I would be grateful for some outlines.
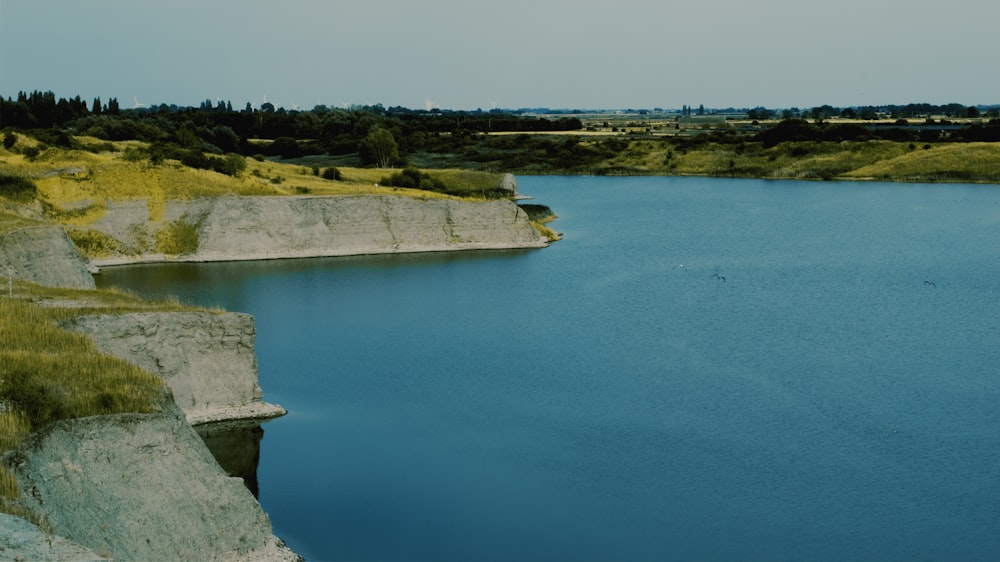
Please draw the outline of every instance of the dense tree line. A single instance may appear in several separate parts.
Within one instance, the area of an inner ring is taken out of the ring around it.
[[[242,111],[234,111],[231,102],[205,100],[196,108],[161,105],[148,108],[121,109],[114,97],[103,105],[98,97],[90,105],[78,96],[72,99],[56,98],[53,92],[35,92],[28,94],[21,92],[16,99],[0,97],[0,126],[21,129],[71,129],[76,134],[92,136],[107,140],[140,140],[152,143],[171,143],[185,149],[216,153],[236,152],[246,155],[261,153],[270,156],[294,157],[306,154],[345,154],[359,151],[369,134],[377,129],[390,132],[403,155],[422,148],[430,137],[441,135],[516,131],[521,132],[571,131],[583,128],[580,118],[569,116],[549,119],[496,110],[482,111],[415,110],[399,107],[385,108],[379,105],[340,109],[318,106],[309,111],[288,111],[266,103],[256,111],[248,104]],[[269,144],[252,143],[253,139],[276,140]]]
[[[27,131],[45,145],[79,148],[74,136],[85,135],[109,141],[138,140],[150,143],[136,158],[175,159],[191,166],[237,175],[239,159],[231,155],[294,158],[315,154],[356,155],[361,163],[382,167],[403,166],[417,153],[448,155],[456,161],[501,169],[583,170],[628,149],[629,142],[619,136],[585,143],[576,137],[558,137],[526,133],[581,130],[584,126],[576,115],[564,113],[550,119],[506,111],[477,111],[421,110],[375,105],[343,109],[317,106],[307,111],[288,111],[270,104],[234,110],[231,102],[205,100],[198,107],[158,106],[121,109],[116,99],[86,101],[77,96],[71,99],[58,98],[51,92],[32,92],[0,100],[0,127]],[[912,104],[905,106],[846,108],[821,106],[807,110],[772,110],[757,106],[748,112],[754,119],[783,119],[768,129],[697,131],[692,136],[664,139],[680,147],[710,142],[725,143],[759,142],[769,147],[783,142],[892,140],[905,142],[972,141],[1000,142],[1000,119],[994,118],[979,124],[957,126],[940,115],[969,116],[979,109],[957,105]],[[891,125],[828,122],[831,117],[875,118],[888,112],[897,117]],[[684,106],[685,114],[705,115],[709,110]],[[514,135],[487,135],[491,132],[521,132]],[[984,108],[983,116],[988,118],[995,108]]]
[[[975,124],[950,130],[943,129],[950,123],[933,122],[911,127],[906,121],[899,121],[893,126],[874,127],[850,123],[829,124],[808,122],[802,119],[788,119],[779,122],[772,127],[757,134],[753,139],[761,142],[766,146],[773,146],[785,142],[818,141],[851,141],[886,140],[908,142],[937,142],[945,139],[954,142],[1000,142],[1000,119],[992,119],[985,125]]]

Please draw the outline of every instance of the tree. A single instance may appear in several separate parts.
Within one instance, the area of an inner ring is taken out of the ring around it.
[[[359,144],[359,154],[363,163],[368,164],[373,164],[377,167],[382,168],[390,167],[394,163],[399,160],[398,144],[390,131],[382,128],[374,128]]]

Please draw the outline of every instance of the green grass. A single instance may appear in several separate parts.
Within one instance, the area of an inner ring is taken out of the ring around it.
[[[903,151],[891,158],[881,159],[851,171],[844,176],[867,179],[906,181],[942,181],[995,182],[1000,169],[1000,146],[996,143],[964,143],[960,144],[930,145],[927,149],[919,147],[907,151]]]
[[[995,165],[1000,159],[1000,143],[938,143],[924,148],[912,142],[879,141],[809,142],[785,142],[773,147],[765,147],[757,142],[729,143],[708,142],[694,145],[675,144],[669,141],[633,141],[628,148],[595,167],[594,173],[612,175],[678,175],[831,180],[871,179],[883,181],[950,181],[1000,183],[1000,169]]]
[[[200,240],[198,224],[189,222],[186,218],[168,223],[156,233],[156,250],[161,253],[169,255],[177,255],[192,254],[197,252]]]
[[[58,323],[83,314],[116,314],[140,311],[175,311],[188,309],[175,301],[149,302],[122,291],[48,288],[17,280],[13,297],[3,294],[0,298],[0,392],[0,453],[16,448],[29,433],[57,420],[117,413],[149,413],[163,411],[167,395],[161,379],[121,359],[99,352],[87,336],[61,328]],[[16,482],[8,467],[0,465],[0,511],[24,516],[24,509],[16,502],[19,495]],[[61,304],[65,306],[44,306],[40,303]]]

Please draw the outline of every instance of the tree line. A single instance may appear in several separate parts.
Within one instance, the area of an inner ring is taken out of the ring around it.
[[[581,130],[584,124],[573,113],[546,118],[504,110],[476,111],[422,110],[374,105],[341,109],[317,106],[307,111],[290,111],[265,103],[258,110],[248,105],[235,111],[231,102],[205,100],[197,107],[157,106],[122,109],[116,99],[84,101],[80,96],[59,99],[51,92],[35,91],[0,100],[0,127],[24,130],[47,145],[73,147],[73,136],[85,135],[109,141],[138,140],[150,143],[143,156],[155,162],[173,158],[195,167],[215,169],[224,173],[238,173],[237,160],[226,155],[296,158],[308,155],[356,155],[362,164],[382,167],[406,165],[408,157],[419,152],[458,155],[463,161],[521,169],[539,165],[549,169],[571,169],[604,159],[627,148],[628,142],[613,137],[600,142],[584,143],[573,137],[558,140],[526,134]],[[832,124],[823,120],[836,116],[867,115],[876,108],[839,108],[823,106],[796,113],[781,112],[782,120],[770,128],[743,131],[723,130],[696,132],[694,137],[669,140],[681,144],[759,142],[769,145],[801,141],[886,140],[927,143],[945,141],[1000,141],[1000,119],[994,118],[983,124],[956,124],[940,119],[907,120],[918,116],[971,115],[974,106],[913,104],[877,108],[898,117],[891,125]],[[750,110],[755,118],[766,119],[777,117],[774,111],[759,106]],[[709,110],[684,106],[685,113],[706,114]],[[491,132],[517,132],[525,134],[505,136],[484,135]]]

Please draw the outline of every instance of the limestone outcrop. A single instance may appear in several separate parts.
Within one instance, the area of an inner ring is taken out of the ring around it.
[[[105,562],[109,558],[101,556],[89,549],[57,535],[47,534],[36,526],[21,518],[0,513],[0,560],[43,562],[53,561],[68,562]]]
[[[83,259],[61,226],[33,226],[14,230],[6,233],[0,233],[0,276],[5,277],[9,275],[42,285],[77,288],[95,288],[95,282]]]
[[[45,520],[54,533],[116,560],[173,560],[288,561],[301,559],[274,536],[268,518],[241,480],[226,475],[179,412],[158,414],[124,414],[58,421],[32,434],[9,459],[22,490],[25,507]]]
[[[161,376],[173,393],[174,400],[192,424],[238,419],[267,419],[285,414],[285,409],[262,401],[262,391],[258,383],[258,365],[254,347],[256,331],[253,316],[243,313],[185,312],[140,312],[124,314],[82,316],[65,322],[64,328],[87,334],[101,351],[122,358],[150,372]]]
[[[381,195],[352,196],[223,197],[190,201],[169,201],[160,221],[153,220],[144,201],[109,202],[105,215],[88,227],[113,238],[134,253],[93,260],[99,266],[149,261],[161,261],[167,258],[148,249],[156,247],[156,234],[173,225],[185,225],[197,232],[196,246],[171,259],[179,261],[221,261],[316,257],[368,254],[486,249],[539,248],[547,245],[547,240],[532,226],[526,213],[510,200],[473,201]]]

